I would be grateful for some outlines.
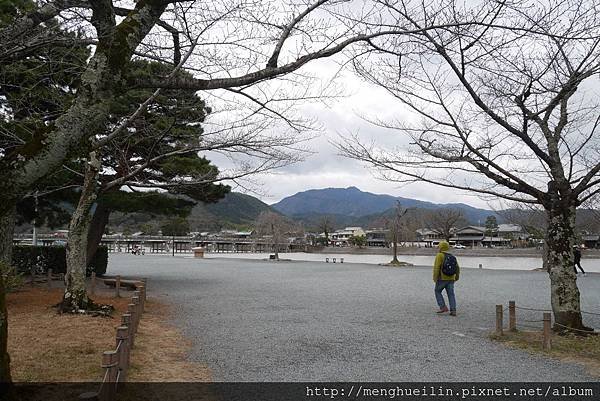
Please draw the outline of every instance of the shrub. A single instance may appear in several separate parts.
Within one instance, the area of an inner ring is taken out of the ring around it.
[[[49,268],[53,269],[53,273],[66,273],[66,248],[62,246],[39,246],[17,245],[13,247],[13,265],[18,273],[23,273],[27,274],[33,269],[40,274],[46,273]],[[108,248],[104,246],[99,246],[97,252],[87,268],[88,277],[94,270],[99,277],[106,273],[108,261]]]
[[[17,273],[16,269],[12,266],[7,265],[6,263],[0,262],[0,274],[3,278],[5,290],[8,292],[11,292],[23,286],[24,282],[21,274]]]

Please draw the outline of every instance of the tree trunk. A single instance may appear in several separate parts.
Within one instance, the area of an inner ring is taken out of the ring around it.
[[[574,207],[558,207],[547,210],[548,224],[546,243],[546,262],[550,277],[551,293],[551,303],[555,321],[554,331],[564,331],[570,328],[578,330],[593,330],[583,325],[580,307],[580,294],[577,286],[574,265],[573,246],[576,242],[574,230],[576,211]]]
[[[66,286],[61,307],[61,312],[70,312],[75,313],[81,310],[86,310],[89,306],[91,302],[87,295],[86,286],[87,248],[91,217],[90,213],[96,197],[97,181],[100,168],[100,164],[94,153],[91,153],[89,161],[86,167],[84,182],[79,201],[77,207],[73,213],[69,226],[69,232],[67,246],[66,265],[67,263]]]
[[[95,255],[109,220],[111,210],[107,208],[104,204],[98,203],[94,211],[91,221],[87,239],[87,264],[89,264]]]
[[[4,277],[0,273],[0,383],[11,383],[10,362],[10,357],[8,353],[8,317],[6,305],[6,289],[4,283]],[[0,263],[12,264],[12,244],[16,213],[16,209],[14,205],[0,218]]]
[[[398,238],[397,234],[395,234],[392,239],[393,245],[392,243],[393,249],[393,259],[391,262],[391,264],[399,264],[399,261],[397,257],[397,252],[398,244],[397,246]]]

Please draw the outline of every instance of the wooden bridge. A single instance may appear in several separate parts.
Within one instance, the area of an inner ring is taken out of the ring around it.
[[[107,247],[110,252],[131,252],[138,248],[149,253],[191,253],[193,247],[203,247],[207,253],[268,253],[273,252],[274,247],[269,239],[259,238],[208,237],[194,238],[177,236],[173,237],[163,236],[118,236],[106,235],[101,239],[101,244]],[[39,245],[47,246],[56,245],[65,245],[67,238],[51,235],[38,235],[37,241]],[[292,243],[279,243],[278,252],[302,252],[307,250],[308,244]],[[17,244],[33,244],[32,234],[15,236],[13,242]]]

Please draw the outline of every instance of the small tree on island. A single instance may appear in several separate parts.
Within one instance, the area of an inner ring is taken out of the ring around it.
[[[399,266],[403,264],[397,259],[398,249],[398,243],[400,240],[404,227],[404,218],[408,211],[408,209],[402,207],[400,202],[398,200],[394,208],[392,216],[386,219],[386,228],[390,229],[389,233],[390,241],[392,245],[393,253],[393,259],[390,263],[390,265]]]
[[[325,241],[324,245],[327,246],[329,245],[329,234],[334,228],[334,221],[332,217],[330,216],[325,215],[320,218],[318,222],[318,227],[319,231],[323,233],[325,237]]]
[[[275,256],[275,260],[279,260],[279,255],[280,245],[287,242],[287,238],[286,233],[293,229],[293,225],[282,215],[269,211],[262,211],[255,221],[255,229],[257,234],[270,239],[271,248]]]

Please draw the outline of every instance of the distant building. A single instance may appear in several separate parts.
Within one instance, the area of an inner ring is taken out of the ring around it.
[[[582,234],[582,239],[583,245],[587,248],[593,249],[596,248],[600,248],[600,235],[596,234],[584,234],[583,236]]]
[[[366,232],[360,227],[347,227],[341,230],[337,230],[330,235],[330,239],[334,246],[348,246],[348,239],[353,236],[365,236]]]
[[[388,247],[388,242],[387,237],[390,231],[386,229],[373,229],[365,231],[366,237],[366,245],[369,247]]]
[[[429,229],[425,228],[423,229],[418,229],[416,232],[416,237],[418,242],[425,242],[426,246],[432,246],[437,244],[444,239],[443,234],[437,230]]]

